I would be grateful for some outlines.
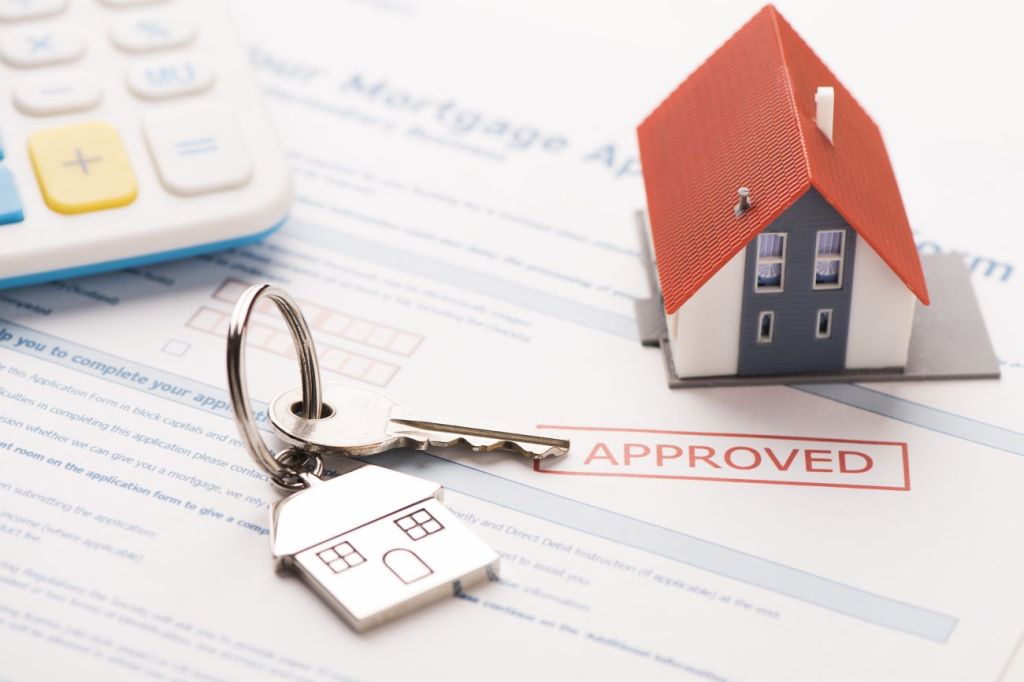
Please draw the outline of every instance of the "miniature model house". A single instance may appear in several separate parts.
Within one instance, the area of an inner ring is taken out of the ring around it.
[[[897,183],[878,127],[853,97],[777,11],[768,5],[693,72],[639,127],[638,134],[647,200],[649,229],[663,302],[672,361],[677,377],[756,376],[842,373],[862,370],[899,371],[907,364],[915,307],[929,304],[929,293]]]
[[[500,557],[439,501],[444,491],[438,484],[377,466],[348,462],[354,470],[281,499],[272,508],[272,550],[279,567],[297,573],[357,631],[372,627],[405,612],[496,576]]]

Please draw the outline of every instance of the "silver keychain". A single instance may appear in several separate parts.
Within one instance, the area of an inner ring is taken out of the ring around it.
[[[336,477],[325,480],[322,454],[306,446],[290,447],[274,454],[263,440],[249,404],[245,367],[245,334],[255,305],[266,296],[281,310],[293,338],[301,370],[301,387],[294,396],[295,419],[311,424],[339,417],[340,411],[354,408],[350,403],[335,405],[325,400],[311,332],[295,301],[283,290],[267,283],[248,288],[235,304],[228,329],[227,358],[228,386],[236,422],[246,448],[275,484],[291,493],[271,506],[271,548],[278,570],[294,572],[357,631],[362,631],[445,596],[460,594],[464,589],[498,576],[499,556],[442,504],[442,485],[353,459],[341,459]]]

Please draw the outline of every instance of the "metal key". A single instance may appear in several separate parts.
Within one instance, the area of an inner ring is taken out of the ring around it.
[[[537,459],[566,453],[570,445],[569,440],[542,434],[518,433],[492,429],[472,427],[429,419],[402,406],[383,392],[359,386],[340,383],[324,383],[323,400],[325,415],[318,419],[305,419],[300,416],[302,393],[299,387],[286,391],[273,400],[269,409],[271,423],[281,438],[292,444],[320,454],[340,454],[354,456],[374,455],[395,448],[404,447],[421,450],[428,447],[467,446],[475,451],[507,450]]]

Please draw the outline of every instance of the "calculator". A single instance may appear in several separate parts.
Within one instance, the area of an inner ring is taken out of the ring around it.
[[[292,200],[286,159],[248,63],[247,53],[233,26],[226,0],[0,0],[0,287],[10,287],[140,265],[244,244],[267,235],[282,224]]]

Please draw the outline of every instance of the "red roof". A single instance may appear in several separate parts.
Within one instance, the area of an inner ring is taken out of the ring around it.
[[[929,303],[926,283],[897,184],[878,126],[772,5],[768,5],[705,61],[637,129],[655,253],[666,312],[674,313],[736,254],[810,188],[815,187],[856,232],[865,240],[923,303]],[[835,87],[835,114],[832,144],[816,126],[814,94],[819,86]],[[752,208],[737,219],[733,211],[739,186],[751,189]]]

